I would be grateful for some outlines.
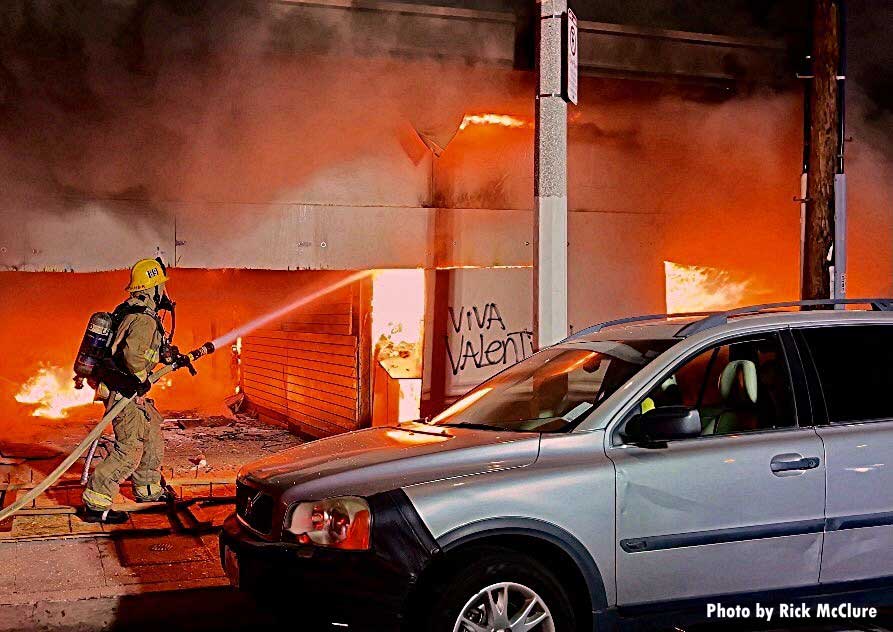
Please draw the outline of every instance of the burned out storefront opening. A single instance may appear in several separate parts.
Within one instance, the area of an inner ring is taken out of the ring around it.
[[[285,427],[298,436],[314,438],[351,430],[372,423],[373,363],[390,371],[379,377],[384,394],[397,383],[395,404],[400,409],[380,416],[379,424],[418,417],[424,287],[422,270],[384,270],[349,272],[172,269],[168,290],[178,304],[174,343],[185,350],[215,340],[221,348],[199,366],[195,377],[179,373],[156,384],[151,394],[173,419],[192,421],[225,416],[228,410],[252,413],[264,422]],[[4,296],[28,296],[16,309],[5,302],[3,343],[22,347],[14,362],[3,365],[2,404],[7,429],[2,440],[7,444],[26,443],[39,423],[59,425],[97,415],[90,387],[76,389],[71,368],[87,315],[97,311],[110,311],[125,298],[126,272],[81,274],[8,272],[0,274]],[[33,322],[33,313],[52,319],[52,327]]]

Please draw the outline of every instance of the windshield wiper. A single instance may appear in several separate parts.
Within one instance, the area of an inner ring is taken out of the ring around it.
[[[440,424],[441,427],[458,427],[470,429],[487,430],[503,431],[507,428],[479,423],[469,422],[458,422],[454,423]]]

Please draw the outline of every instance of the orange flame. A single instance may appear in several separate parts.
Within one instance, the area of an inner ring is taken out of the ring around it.
[[[27,380],[15,396],[16,400],[21,403],[39,405],[31,412],[32,416],[60,419],[68,416],[67,409],[82,406],[92,403],[94,399],[94,390],[87,388],[76,390],[71,377],[61,368],[54,366],[48,366],[39,368],[37,373]]]
[[[748,294],[754,292],[752,280],[734,280],[728,271],[712,267],[680,264],[665,261],[666,305],[667,313],[676,313],[723,310],[744,305]]]
[[[238,337],[231,347],[233,364],[233,377],[236,384],[234,390],[234,394],[240,394],[242,386],[242,337]]]
[[[531,126],[530,122],[520,118],[509,115],[489,113],[484,114],[465,115],[459,128],[460,130],[464,130],[470,125],[494,125],[512,128],[522,128]]]
[[[400,392],[398,421],[407,421],[419,418],[421,395],[421,363],[425,299],[424,269],[377,270],[373,278],[373,302],[372,339],[375,344],[374,355],[391,377],[399,380]]]

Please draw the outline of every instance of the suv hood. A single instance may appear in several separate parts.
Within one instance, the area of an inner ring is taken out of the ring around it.
[[[315,500],[338,495],[354,495],[365,496],[422,482],[525,466],[535,462],[539,451],[539,434],[466,429],[410,423],[399,426],[365,429],[307,443],[244,466],[238,477],[262,488],[274,488],[288,496],[299,496],[301,500]]]

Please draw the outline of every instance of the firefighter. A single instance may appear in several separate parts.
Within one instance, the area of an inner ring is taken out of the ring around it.
[[[159,361],[165,334],[158,312],[164,310],[173,311],[174,306],[166,292],[167,272],[160,259],[145,259],[137,262],[131,270],[130,282],[126,289],[131,296],[114,311],[112,320],[115,331],[108,358],[100,365],[98,373],[97,398],[104,401],[107,411],[114,403],[117,395],[134,398],[112,422],[115,438],[112,452],[94,470],[82,495],[85,508],[84,519],[89,522],[122,523],[128,519],[127,513],[110,509],[121,482],[129,476],[132,482],[134,496],[137,502],[171,500],[161,483],[161,466],[164,448],[161,430],[162,417],[156,409],[152,400],[145,397],[150,387],[148,375]]]

